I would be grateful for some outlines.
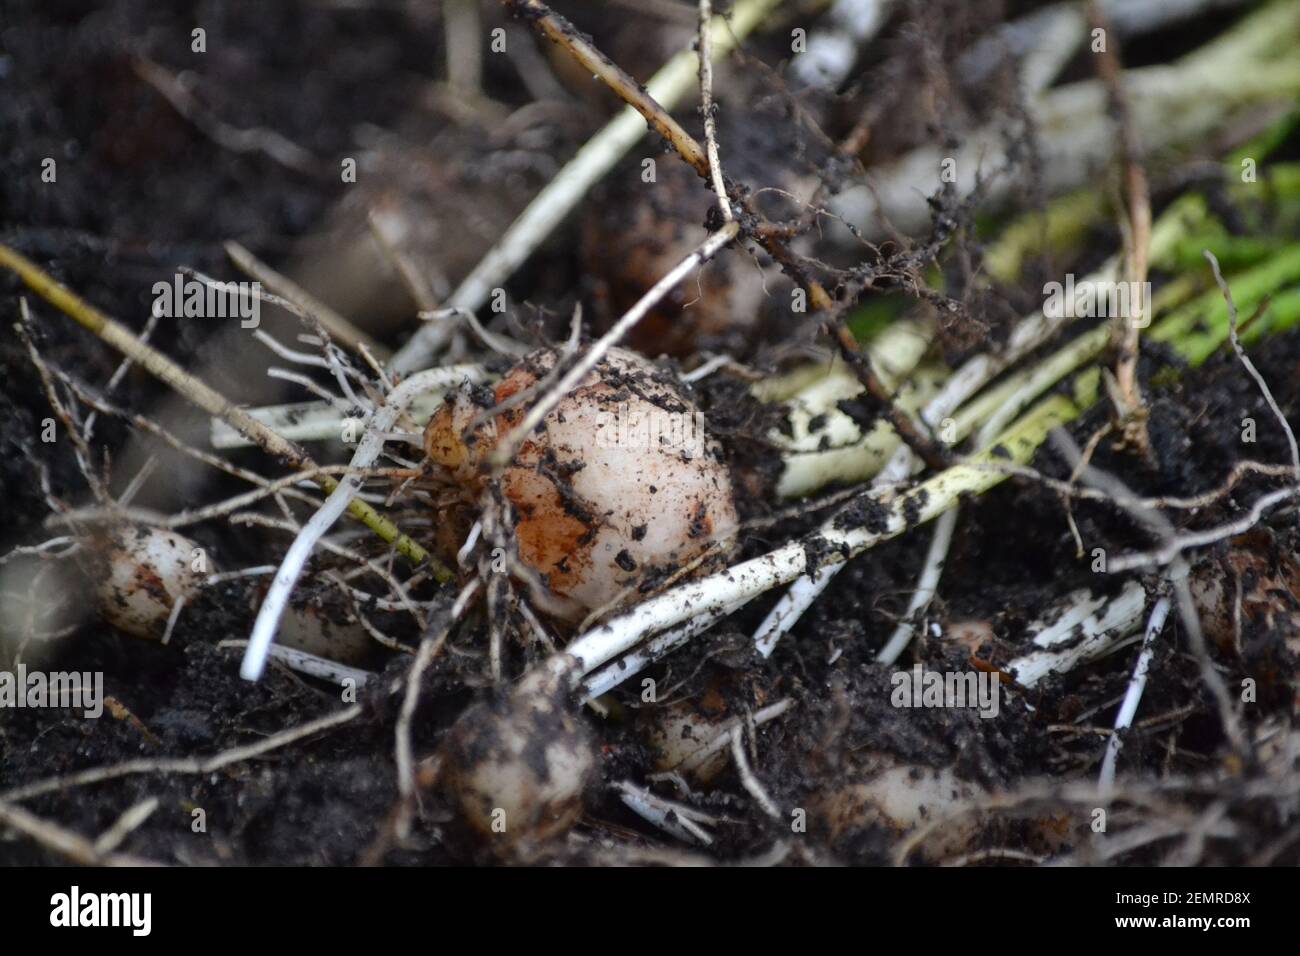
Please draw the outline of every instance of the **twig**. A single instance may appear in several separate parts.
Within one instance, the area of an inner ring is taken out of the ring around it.
[[[645,119],[703,179],[710,182],[712,174],[707,152],[667,111],[651,94],[611,60],[589,43],[585,37],[563,18],[551,11],[542,0],[503,0],[507,6],[520,12],[543,34],[564,48],[585,68],[591,72]],[[792,238],[787,227],[767,222],[756,212],[749,197],[733,185],[727,185],[727,194],[748,213],[745,234],[755,239],[807,292],[811,308],[815,311],[829,310],[833,304],[830,295],[819,281],[807,274],[804,260],[788,248],[787,240]]]
[[[106,396],[110,395],[134,364],[133,360],[129,357],[123,357],[120,363],[102,389],[102,393]],[[140,334],[140,339],[143,343],[148,341],[161,318],[160,314],[156,310],[150,316]],[[83,438],[89,444],[92,439],[97,412],[93,409],[87,416],[83,426]]]
[[[42,382],[48,403],[59,419],[72,442],[75,456],[80,469],[97,501],[104,507],[112,507],[112,500],[96,468],[88,445],[76,423],[58,395],[51,372],[41,356],[29,331],[31,320],[26,298],[22,297],[19,302],[21,321],[13,326],[25,345],[30,359]]]
[[[399,812],[398,834],[402,835],[409,820],[409,804],[414,798],[416,783],[410,733],[410,728],[419,699],[421,680],[424,672],[443,647],[451,631],[483,586],[476,577],[464,586],[444,619],[424,636],[415,657],[404,678],[404,693],[395,731],[395,754],[399,791],[402,797],[402,806],[408,808]]]
[[[359,704],[351,706],[273,735],[255,743],[236,747],[205,758],[193,757],[154,759],[140,759],[78,771],[68,775],[45,779],[0,793],[0,803],[20,801],[44,794],[112,780],[128,776],[154,773],[198,775],[210,774],[231,765],[258,757],[318,733],[344,724],[360,716],[363,710]]]
[[[322,165],[316,156],[275,130],[260,128],[240,129],[226,123],[201,106],[190,92],[168,71],[148,59],[138,58],[132,64],[136,74],[164,97],[180,115],[194,124],[201,132],[220,146],[233,152],[242,153],[260,152],[289,169],[308,175],[318,175]]]
[[[85,866],[107,866],[120,867],[161,866],[158,862],[138,857],[101,851],[89,840],[74,832],[45,820],[4,800],[0,800],[0,824],[31,838],[42,846],[78,864]]]
[[[705,178],[709,177],[709,164],[707,154],[689,133],[671,117],[653,94],[635,82],[611,60],[588,42],[587,38],[562,17],[552,11],[540,0],[503,0],[504,4],[516,15],[528,22],[548,39],[565,49],[583,68],[605,84],[647,121],[652,129],[671,144],[677,152]]]
[[[1221,272],[1218,260],[1210,250],[1206,249],[1204,255],[1211,265],[1215,280],[1224,298],[1229,313],[1229,335],[1231,344],[1238,359],[1259,388],[1267,404],[1281,425],[1289,445],[1295,475],[1300,479],[1300,452],[1295,435],[1286,417],[1281,410],[1263,377],[1242,347],[1238,335],[1238,313],[1230,289]]]
[[[1201,494],[1187,497],[1151,497],[1119,498],[1093,488],[1083,487],[1048,476],[1031,467],[1003,462],[988,462],[979,466],[990,468],[1035,481],[1060,494],[1080,499],[1109,502],[1122,506],[1133,505],[1146,509],[1190,510],[1197,511],[1217,502],[1227,496],[1246,475],[1256,474],[1268,477],[1289,477],[1295,472],[1291,465],[1270,464],[1249,460],[1241,460],[1236,463],[1226,479],[1217,487]]]
[[[884,384],[871,366],[870,359],[863,354],[847,324],[842,319],[835,322],[833,334],[841,354],[860,380],[865,390],[882,408],[885,416],[899,437],[923,461],[934,470],[941,470],[949,464],[948,455],[927,432],[924,425],[898,407],[891,392]]]
[[[331,337],[358,351],[363,347],[386,361],[392,354],[388,348],[354,325],[347,319],[303,289],[299,285],[262,262],[241,244],[229,240],[225,245],[225,250],[232,261],[241,271],[290,302],[304,314],[319,322]]]
[[[712,0],[699,0],[698,45],[701,109],[704,125],[706,156],[713,187],[724,222],[730,223],[734,219],[723,176],[716,134],[716,118],[714,114],[712,60]]]
[[[1149,322],[1151,306],[1144,292],[1148,276],[1152,221],[1149,187],[1136,130],[1124,85],[1116,38],[1110,38],[1099,54],[1097,69],[1107,90],[1119,127],[1119,147],[1124,167],[1129,219],[1126,272],[1137,299],[1137,309],[1114,316],[1112,340],[1117,344],[1116,379],[1118,390],[1116,413],[1118,425],[1126,441],[1148,459],[1153,455],[1146,421],[1148,415],[1138,379],[1138,367],[1140,330]],[[1090,0],[1088,11],[1093,27],[1107,33],[1109,25],[1097,0]]]
[[[1289,486],[1259,497],[1247,513],[1233,520],[1206,530],[1177,534],[1171,533],[1165,536],[1160,547],[1151,551],[1132,553],[1118,556],[1108,561],[1108,570],[1112,573],[1119,573],[1136,569],[1168,565],[1177,560],[1184,551],[1212,544],[1241,534],[1258,524],[1267,510],[1284,501],[1300,496],[1300,486]]]

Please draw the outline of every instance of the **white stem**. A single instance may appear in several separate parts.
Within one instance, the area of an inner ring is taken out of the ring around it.
[[[686,805],[665,799],[628,781],[620,781],[613,785],[623,803],[649,823],[680,840],[707,846],[712,845],[713,839],[699,824],[703,823],[716,824],[717,820]]]
[[[681,585],[661,595],[643,602],[628,612],[585,633],[566,648],[566,653],[578,659],[584,675],[636,646],[645,636],[665,630],[690,619],[711,624],[726,613],[728,608],[738,607],[771,588],[791,581],[805,569],[806,555],[802,544],[796,541],[720,573]]]
[[[1120,734],[1130,727],[1143,694],[1151,661],[1154,653],[1154,641],[1163,628],[1172,604],[1171,598],[1167,594],[1158,599],[1150,615],[1144,634],[1142,646],[1124,698],[1114,724],[1114,732],[1108,742],[1099,779],[1099,790],[1104,797],[1113,790],[1117,758],[1123,744]]]
[[[1146,605],[1146,591],[1139,582],[1131,581],[1114,597],[1096,597],[1086,590],[1073,593],[1064,609],[1055,609],[1047,616],[1052,622],[1041,621],[1030,625],[1031,641],[1039,649],[1012,660],[1006,669],[1022,687],[1031,687],[1049,675],[1066,672],[1083,662],[1100,656],[1114,647],[1116,642],[1140,626]]]
[[[862,394],[864,386],[839,358],[810,382],[804,383],[787,402],[788,435],[777,428],[769,431],[768,439],[783,452],[784,466],[776,491],[782,498],[801,497],[833,481],[857,482],[877,474],[898,446],[899,438],[887,422],[881,420],[864,436],[861,427],[838,407],[838,402]],[[938,387],[938,370],[928,369],[912,375],[931,342],[932,330],[927,326],[905,320],[894,322],[865,348],[884,385],[897,390],[895,401],[899,409],[912,414],[930,400]],[[766,379],[755,386],[754,393],[761,398],[781,388]]]
[[[358,689],[365,686],[370,680],[378,675],[373,672],[351,667],[337,662],[299,649],[272,644],[268,652],[269,658],[283,664],[292,670],[345,687],[350,680],[353,686]],[[219,648],[239,648],[248,646],[246,641],[229,640],[218,643]]]
[[[807,575],[797,578],[769,612],[753,635],[756,650],[764,659],[771,655],[781,637],[795,625],[829,585],[843,565],[837,564],[820,569],[817,575]]]
[[[692,638],[712,626],[717,620],[739,609],[745,602],[738,602],[715,616],[702,616],[678,627],[667,630],[588,676],[582,684],[582,697],[584,701],[591,701],[612,690],[687,642]]]
[[[954,507],[942,515],[936,522],[933,536],[920,579],[904,618],[900,623],[885,646],[876,657],[877,662],[888,665],[894,663],[910,642],[915,632],[918,618],[934,597],[947,558],[958,516],[958,508]]]
[[[1059,317],[1049,317],[1040,310],[1018,323],[1002,353],[985,353],[972,358],[956,371],[924,408],[920,417],[930,428],[942,431],[942,423],[1002,371],[1055,336],[1070,320],[1064,313]],[[1009,419],[1038,395],[1099,350],[1105,343],[1104,330],[1084,335],[1004,388],[990,391],[988,401],[972,403],[969,415],[957,415],[953,421],[954,438],[962,438],[981,420],[987,422],[976,445],[984,447]],[[845,564],[838,564],[823,569],[819,581],[801,577],[770,613],[753,636],[762,656],[769,656],[782,636],[792,628]],[[895,438],[895,452],[871,483],[878,489],[905,482],[921,464],[912,449]],[[1152,250],[1163,251],[1175,236],[1174,219],[1158,222],[1152,239]],[[1119,260],[1116,256],[1084,281],[1092,284],[1111,281],[1118,276]]]

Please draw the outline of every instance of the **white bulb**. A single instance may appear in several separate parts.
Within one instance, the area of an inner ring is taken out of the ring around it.
[[[673,573],[715,544],[730,545],[738,526],[730,475],[719,445],[706,433],[702,416],[672,374],[633,352],[614,348],[592,373],[549,412],[540,429],[528,438],[501,475],[501,487],[517,518],[513,531],[521,562],[542,576],[557,600],[548,613],[576,621],[591,611],[607,607],[656,574]],[[477,415],[541,381],[556,363],[556,352],[546,349],[529,356],[506,375],[493,392],[477,393],[467,388],[450,397],[431,420],[425,435],[426,453],[472,493],[481,487],[488,455],[525,417],[529,402],[507,410],[477,429],[467,444],[464,432]]]

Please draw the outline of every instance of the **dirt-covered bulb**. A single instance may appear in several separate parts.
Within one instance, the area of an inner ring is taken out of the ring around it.
[[[712,548],[725,551],[738,526],[730,472],[717,442],[709,436],[701,413],[673,373],[632,352],[615,348],[550,411],[500,474],[501,490],[513,513],[513,536],[521,563],[549,586],[552,616],[573,621],[615,603],[646,581],[676,572]],[[464,388],[448,398],[429,423],[424,437],[427,456],[450,476],[468,501],[478,500],[492,452],[525,419],[530,400],[490,415],[489,411],[534,385],[542,395],[559,356],[550,349],[534,352],[518,364],[492,389]]]

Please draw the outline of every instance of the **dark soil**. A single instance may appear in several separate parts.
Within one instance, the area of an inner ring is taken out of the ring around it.
[[[602,118],[609,102],[598,92],[516,151],[457,129],[430,89],[442,45],[441,21],[415,4],[242,3],[115,0],[92,11],[72,0],[0,0],[0,236],[86,299],[139,332],[149,311],[151,285],[185,265],[221,279],[236,278],[222,245],[232,238],[274,265],[303,259],[349,211],[337,164],[383,130],[455,184],[477,167],[485,229],[499,229]],[[900,710],[890,704],[890,674],[919,660],[939,671],[972,667],[969,649],[926,635],[893,668],[873,660],[905,610],[930,541],[924,529],[879,546],[850,563],[768,661],[757,658],[748,639],[776,596],[760,600],[647,672],[676,699],[711,701],[717,715],[740,715],[786,696],[798,706],[761,732],[759,774],[781,807],[813,807],[885,761],[940,769],[985,789],[1012,789],[1031,780],[1094,780],[1109,727],[1132,670],[1132,647],[1024,692],[1007,686],[998,720],[960,709]],[[28,810],[93,838],[137,802],[156,797],[159,808],[123,845],[132,854],[180,864],[352,864],[371,859],[418,866],[487,860],[464,844],[436,787],[425,794],[410,838],[392,845],[387,830],[398,800],[393,751],[400,682],[410,658],[376,648],[366,666],[384,675],[360,693],[361,717],[270,754],[204,773],[147,772],[25,799]],[[249,636],[252,586],[238,580],[212,589],[186,610],[168,646],[120,634],[95,616],[84,584],[69,585],[85,619],[40,662],[48,670],[102,671],[111,706],[98,721],[56,710],[0,710],[0,794],[48,778],[129,760],[209,755],[254,742],[345,707],[338,687],[273,666],[258,684],[238,678],[239,650],[216,645]],[[930,621],[986,623],[994,638],[975,655],[991,669],[1016,655],[1025,626],[1071,590],[1119,587],[1078,556],[1059,495],[1028,479],[1013,479],[964,506]],[[1289,448],[1258,388],[1227,349],[1198,369],[1156,376],[1169,356],[1153,345],[1143,356],[1155,465],[1103,440],[1093,462],[1145,495],[1192,495],[1218,485],[1242,457],[1285,463]],[[19,337],[0,334],[0,552],[50,538],[48,496],[77,507],[91,501],[68,442],[41,444],[41,424],[52,412]],[[628,191],[603,185],[598,209],[565,229],[511,281],[512,314],[495,327],[535,341],[563,336],[574,301],[585,299],[597,324],[620,312],[623,273],[590,253],[591,236],[618,218]],[[1172,618],[1151,670],[1140,716],[1166,715],[1126,737],[1122,772],[1144,778],[1195,774],[1226,763],[1222,727],[1178,623]],[[763,436],[778,423],[735,376],[716,375],[694,388],[740,477],[747,521],[771,515],[775,455]],[[202,323],[163,320],[151,342],[239,403],[259,404],[287,394],[261,374],[272,358],[259,346]],[[483,620],[473,617],[429,669],[413,736],[417,760],[429,755],[467,705],[487,695]],[[738,123],[747,93],[764,123],[786,122],[780,136],[757,136],[734,175],[760,184],[776,162],[801,175],[826,171],[825,143],[762,78],[719,101],[728,123]],[[203,105],[231,127],[272,129],[316,157],[309,171],[220,146],[143,81],[131,64],[137,56],[194,76]],[[26,294],[46,361],[100,388],[120,358],[5,274],[0,274],[0,306],[11,325]],[[1215,651],[1228,687],[1269,670],[1289,675],[1244,716],[1250,726],[1293,719],[1295,661],[1282,634],[1248,622],[1239,653]],[[766,820],[729,770],[698,801],[734,821],[719,827],[709,855],[731,861],[763,853],[789,826]],[[643,780],[650,766],[636,681],[615,692],[616,707],[589,722],[600,742],[602,781]],[[248,486],[168,457],[135,503],[168,511],[221,499]],[[288,535],[210,521],[187,531],[226,569],[279,561]],[[767,302],[763,335],[785,328],[789,337],[761,341],[748,330],[712,339],[770,370],[817,340],[816,327]],[[917,94],[916,36],[903,30],[878,40],[881,115],[904,114]],[[570,3],[579,26],[641,79],[659,58],[629,27],[624,7],[598,13]],[[876,825],[836,834],[812,812],[809,858],[890,863],[897,836]],[[595,783],[577,834],[657,847],[663,838]],[[134,369],[112,393],[116,405],[157,414],[182,433],[201,438],[207,419],[176,404],[159,382]],[[1038,3],[944,4],[931,16],[940,61],[973,33]],[[1253,356],[1288,419],[1300,408],[1300,332],[1269,339]],[[1081,539],[1116,554],[1153,544],[1128,516],[1105,504],[1073,503]],[[1239,839],[1206,852],[1213,863],[1245,862],[1285,828],[1279,806],[1236,802]],[[137,437],[119,420],[100,415],[93,445],[111,463],[110,488],[120,493],[142,460]],[[737,557],[751,557],[815,529],[827,511],[758,524],[744,536]],[[881,122],[868,159],[888,157],[942,132],[920,121]],[[512,67],[485,56],[484,92],[510,113],[531,100]],[[1183,519],[1207,528],[1278,483],[1250,477],[1226,500]],[[0,864],[57,864],[59,857],[25,838],[0,833]],[[410,297],[393,281],[388,309],[407,325],[376,319],[375,334],[396,346],[413,327]],[[817,112],[832,140],[852,126],[861,100],[853,89]],[[689,196],[672,198],[673,214],[694,228],[704,221],[712,196],[693,182]],[[1030,826],[1012,821],[984,833],[979,845],[1037,846]],[[1268,522],[1266,550],[1295,552],[1294,512]],[[410,649],[422,636],[403,614],[375,613],[373,620]],[[590,838],[550,848],[559,862],[606,862]],[[1226,22],[1210,17],[1161,41],[1189,49]],[[997,300],[973,305],[982,328],[998,329],[1015,309]],[[1108,418],[1100,406],[1069,429],[1081,446]],[[1048,447],[1032,464],[1065,479],[1070,468]],[[764,63],[780,62],[782,46],[768,37],[748,46]],[[515,676],[542,651],[511,646],[506,665]],[[753,262],[736,254],[726,279],[758,282]],[[1258,421],[1258,444],[1242,447],[1242,418]],[[1164,60],[1163,50],[1137,44],[1132,62]],[[1115,249],[1114,235],[1097,235],[1085,258]],[[206,27],[208,53],[190,52],[194,25]],[[417,596],[450,602],[454,589],[424,586]],[[268,468],[260,452],[232,454],[245,467]],[[57,160],[57,184],[41,183],[42,159]],[[961,90],[962,108],[980,112],[978,95]],[[971,226],[954,241],[976,250]],[[307,577],[340,562],[321,556]],[[1124,862],[1158,862],[1155,848]],[[1300,863],[1296,845],[1276,862]]]

